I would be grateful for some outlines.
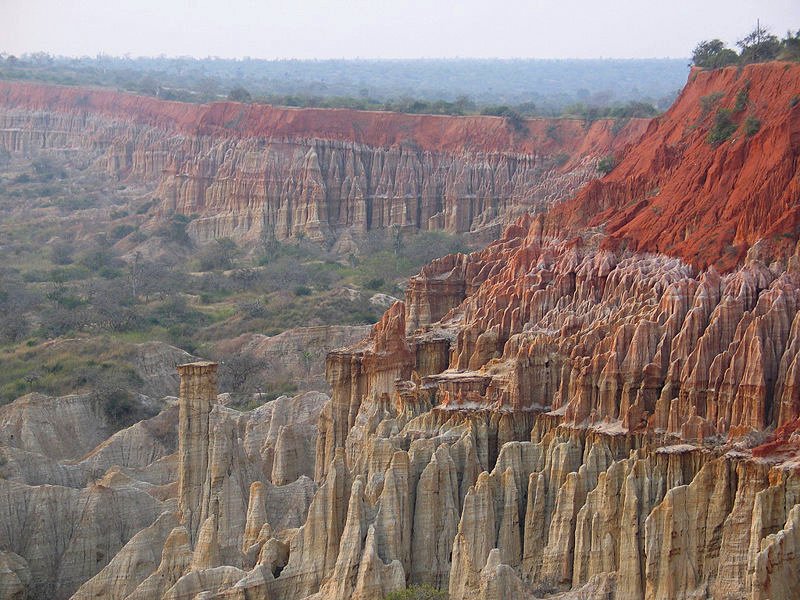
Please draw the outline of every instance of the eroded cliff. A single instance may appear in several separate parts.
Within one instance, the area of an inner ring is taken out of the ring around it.
[[[0,146],[10,152],[81,151],[90,153],[107,174],[130,182],[150,184],[159,203],[152,209],[156,221],[176,212],[193,218],[189,231],[200,241],[222,236],[252,242],[267,234],[282,240],[302,236],[328,243],[396,225],[405,228],[459,232],[487,230],[490,236],[518,215],[543,208],[566,197],[597,175],[596,160],[638,139],[648,121],[632,119],[620,127],[606,120],[586,125],[580,120],[528,120],[520,133],[500,117],[455,117],[340,110],[294,109],[223,102],[207,105],[192,105],[106,91],[0,81]]]
[[[570,221],[561,236],[552,230],[553,217],[521,217],[484,251],[435,260],[408,284],[405,301],[393,304],[362,342],[329,353],[326,368],[332,398],[310,394],[277,400],[246,414],[217,404],[213,364],[182,366],[178,455],[164,514],[127,541],[111,562],[79,588],[77,598],[372,599],[412,584],[429,584],[448,591],[451,600],[549,597],[595,599],[796,598],[800,590],[800,259],[796,233],[787,231],[780,244],[757,243],[776,223],[771,216],[754,221],[736,261],[708,267],[702,260],[689,261],[677,244],[656,252],[619,242],[614,226],[586,228]],[[25,556],[25,543],[3,544],[0,589],[28,591],[38,556]],[[708,172],[709,194],[697,188],[686,214],[713,214],[725,173]],[[683,162],[651,162],[646,176],[670,190],[685,176]],[[755,189],[765,175],[755,166],[762,154],[745,151],[737,189]],[[768,86],[795,77],[799,68],[769,65],[744,71]],[[739,89],[739,79],[724,71],[696,76],[724,82],[720,98]],[[654,240],[673,235],[673,221],[653,221]],[[764,116],[763,136],[779,126],[791,112]],[[616,201],[621,207],[637,198],[634,184]],[[656,146],[663,124],[655,123],[646,134]],[[21,505],[12,488],[3,506]],[[733,150],[717,147],[714,160]],[[14,529],[13,541],[27,539]]]
[[[797,100],[800,89],[800,70],[796,63],[775,62],[709,71],[693,69],[689,81],[671,109],[651,122],[644,136],[621,155],[621,159],[610,175],[586,187],[575,198],[553,213],[547,231],[563,233],[565,228],[602,226],[609,237],[607,246],[625,245],[637,251],[668,253],[700,267],[715,266],[728,270],[741,262],[749,247],[758,242],[790,255],[798,234],[798,197],[800,190],[800,104]],[[708,140],[722,111],[734,128],[732,134],[716,143]]]

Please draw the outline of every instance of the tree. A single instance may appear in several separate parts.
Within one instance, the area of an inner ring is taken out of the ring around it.
[[[698,44],[693,51],[692,56],[692,64],[699,67],[714,69],[738,63],[738,57],[735,51],[725,47],[724,43],[718,39],[714,39],[709,41],[703,41]]]
[[[158,228],[155,234],[168,240],[184,246],[191,246],[191,240],[186,229],[191,219],[185,215],[179,214],[174,214],[168,222]]]
[[[66,241],[57,241],[50,245],[50,258],[53,263],[59,265],[64,265],[71,264],[73,261],[74,246],[70,243]]]
[[[403,241],[402,230],[399,224],[393,224],[390,226],[392,245],[395,256],[399,254],[403,247]]]
[[[793,34],[792,31],[788,31],[786,36],[782,41],[782,46],[783,48],[779,56],[780,59],[787,60],[800,60],[800,29]]]
[[[521,134],[526,134],[529,132],[524,119],[516,110],[508,109],[503,114],[506,124],[514,133]]]
[[[241,86],[236,86],[230,90],[228,96],[228,100],[236,102],[247,103],[252,102],[252,96],[248,90]]]
[[[266,362],[250,353],[240,351],[236,353],[228,356],[220,364],[220,386],[223,391],[227,391],[233,393],[245,393],[254,391],[256,377],[266,366]]]
[[[99,406],[108,418],[111,425],[116,429],[127,427],[140,420],[154,416],[156,412],[153,407],[148,406],[141,401],[136,393],[132,391],[142,384],[140,377],[129,367],[116,365],[109,363],[103,363],[85,376],[90,387],[92,398]]]
[[[210,271],[219,269],[224,270],[230,269],[238,252],[238,248],[233,240],[229,238],[219,238],[213,243],[206,246],[200,254],[199,261],[199,266],[201,271]]]
[[[750,63],[767,61],[776,59],[781,51],[781,43],[775,35],[771,35],[768,29],[760,26],[760,22],[757,22],[756,28],[741,40],[737,41],[737,45],[741,50],[740,54],[741,62],[746,64]]]

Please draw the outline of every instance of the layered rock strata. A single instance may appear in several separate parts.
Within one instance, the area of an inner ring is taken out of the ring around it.
[[[409,285],[405,302],[394,303],[361,343],[329,353],[326,366],[332,398],[300,396],[239,414],[217,403],[208,364],[187,366],[181,401],[182,433],[206,431],[206,438],[182,439],[178,471],[187,473],[175,491],[185,508],[154,522],[122,547],[112,564],[126,575],[113,575],[110,564],[82,586],[77,597],[346,600],[380,598],[405,586],[426,583],[446,590],[452,600],[551,597],[597,599],[796,598],[800,589],[797,553],[800,499],[800,367],[800,256],[792,233],[791,249],[746,241],[747,252],[726,269],[704,268],[673,255],[637,252],[594,229],[581,228],[568,237],[551,235],[550,219],[525,216],[509,227],[497,241],[477,254],[447,256],[427,266]],[[24,558],[24,543],[2,545],[2,589],[21,590],[33,579],[33,558]],[[652,175],[669,184],[672,163],[655,161],[666,170]],[[772,231],[771,220],[753,224],[755,233]],[[713,211],[699,194],[694,201],[698,211]],[[765,67],[765,83],[785,76]],[[190,390],[202,390],[206,402],[196,402]]]
[[[599,251],[590,241],[579,244],[546,239],[534,225],[513,229],[483,253],[440,261],[419,277],[437,277],[446,267],[471,274],[463,286],[463,301],[437,322],[421,324],[410,334],[406,314],[425,314],[420,306],[393,305],[365,342],[329,355],[327,370],[334,396],[320,415],[315,474],[318,487],[299,530],[276,532],[265,495],[266,480],[251,482],[246,512],[244,497],[226,492],[214,496],[212,513],[203,524],[185,571],[162,597],[174,597],[182,587],[214,597],[327,598],[375,598],[408,585],[427,583],[448,590],[451,598],[531,598],[566,591],[582,598],[792,598],[800,582],[795,566],[794,543],[800,487],[796,418],[791,408],[779,409],[792,380],[800,275],[796,263],[769,268],[753,257],[734,273],[698,272],[675,258]],[[225,483],[247,471],[245,461],[217,477],[219,490],[248,490],[244,481],[231,488]],[[229,436],[212,435],[208,453],[230,452]],[[225,553],[237,543],[247,554]],[[423,297],[410,289],[410,303]],[[772,441],[768,432],[780,424]]]
[[[792,597],[800,582],[794,567],[795,507],[800,499],[795,368],[800,281],[799,258],[766,266],[755,252],[734,272],[699,271],[675,258],[602,249],[592,236],[566,242],[544,236],[540,220],[527,219],[508,229],[502,238],[481,253],[443,258],[426,268],[408,288],[407,302],[393,305],[363,343],[329,354],[327,372],[334,395],[320,415],[314,476],[318,486],[303,525],[287,538],[263,529],[262,490],[255,482],[243,530],[256,563],[225,561],[208,520],[194,550],[193,581],[209,581],[202,589],[220,597],[236,594],[282,598],[371,598],[410,584],[428,583],[448,590],[451,598],[536,597],[559,590],[590,598]],[[242,571],[235,585],[201,574],[224,564]],[[244,503],[220,495],[217,511]]]
[[[529,120],[520,134],[499,117],[455,117],[337,110],[293,109],[232,103],[192,105],[106,91],[0,81],[0,148],[10,152],[89,152],[110,176],[155,187],[154,223],[176,212],[193,218],[188,230],[199,241],[225,236],[253,243],[263,236],[274,236],[279,240],[302,236],[320,241],[350,243],[353,237],[390,227],[461,232],[496,229],[524,212],[540,209],[566,197],[596,175],[596,160],[638,139],[648,122],[634,119],[620,129],[608,121],[598,121],[587,127],[579,120]]]

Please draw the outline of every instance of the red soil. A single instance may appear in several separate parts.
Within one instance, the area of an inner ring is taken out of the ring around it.
[[[713,264],[725,271],[739,264],[750,246],[763,239],[765,247],[780,255],[791,254],[797,241],[800,209],[800,64],[776,62],[714,71],[692,70],[689,82],[668,112],[651,122],[641,140],[627,148],[619,165],[606,177],[588,184],[576,197],[551,212],[547,222],[547,232],[563,234],[587,226],[604,226],[610,245],[625,244],[633,250],[671,253],[701,268]],[[706,140],[717,108],[735,108],[737,95],[749,83],[749,101],[743,110],[733,112],[732,118],[739,126],[730,139],[715,147]],[[743,123],[749,115],[761,120],[760,130],[750,138],[745,135]],[[715,93],[723,94],[711,110],[703,111],[701,99]]]
[[[480,116],[459,117],[332,109],[298,109],[256,104],[221,102],[203,105],[161,100],[155,98],[106,90],[18,82],[0,81],[0,105],[13,108],[101,114],[117,119],[135,122],[193,135],[284,138],[317,138],[350,141],[376,146],[412,144],[424,150],[438,151],[509,152],[532,153],[536,152],[601,153],[617,150],[639,138],[650,121],[636,118],[615,135],[610,121],[598,121],[587,130],[580,119],[531,119],[527,121],[530,135],[515,135],[503,118]]]
[[[783,452],[795,452],[800,450],[800,441],[795,434],[795,441],[791,439],[793,435],[800,431],[800,418],[798,418],[779,427],[767,442],[756,447],[752,451],[753,456],[761,457],[774,455]]]

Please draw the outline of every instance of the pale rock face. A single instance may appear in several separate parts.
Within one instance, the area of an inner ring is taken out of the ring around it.
[[[177,525],[176,511],[163,512],[153,524],[141,530],[118,552],[105,568],[79,588],[72,597],[77,600],[82,599],[102,598],[120,600],[126,598],[154,571],[158,568],[161,560],[161,554],[168,536]]]
[[[770,598],[790,598],[793,594],[797,594],[800,569],[800,505],[795,505],[790,511],[784,527],[779,531],[766,537],[761,543],[761,548],[755,558],[755,574],[752,586],[752,600],[758,600]]]
[[[6,516],[0,535],[0,547],[24,558],[30,576],[27,593],[34,598],[67,598],[84,582],[104,567],[135,534],[151,524],[165,508],[164,504],[145,492],[130,486],[115,489],[99,484],[81,490],[56,486],[29,486],[0,479],[0,503]],[[18,568],[3,576],[3,580],[14,579],[20,580],[20,574],[24,575],[25,568]]]
[[[5,83],[0,94],[0,151],[27,153],[44,149],[68,149],[94,159],[105,174],[127,182],[156,188],[158,218],[176,213],[196,216],[188,229],[197,241],[228,237],[244,242],[255,242],[267,234],[281,240],[303,236],[313,240],[331,242],[393,227],[460,232],[488,232],[489,238],[519,214],[549,206],[598,176],[596,160],[640,137],[648,121],[634,118],[620,130],[605,119],[585,128],[580,120],[528,121],[530,135],[516,136],[501,117],[450,117],[355,111],[307,111],[255,105],[182,105],[112,92],[79,90],[72,97],[56,86]]]
[[[30,583],[30,572],[25,559],[18,555],[11,552],[4,551],[0,553],[0,597],[12,600],[24,600],[28,597],[27,590]]]
[[[248,333],[231,340],[216,344],[216,351],[222,355],[240,353],[256,356],[270,367],[259,375],[259,381],[279,383],[290,381],[296,385],[299,390],[315,390],[326,391],[328,383],[325,379],[325,359],[328,352],[340,347],[352,345],[367,335],[371,326],[365,325],[357,326],[318,326],[293,328],[272,337],[256,333]]]
[[[66,459],[79,459],[106,439],[112,433],[112,429],[99,405],[86,395],[77,395],[65,396],[57,399],[34,393],[22,397],[0,408],[0,444],[9,447],[41,455],[55,460]]]

